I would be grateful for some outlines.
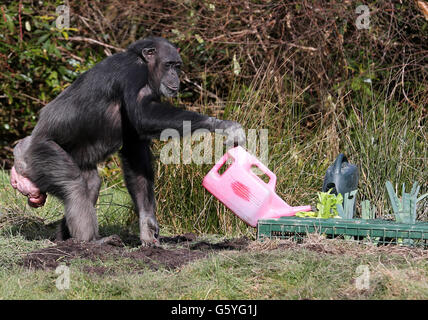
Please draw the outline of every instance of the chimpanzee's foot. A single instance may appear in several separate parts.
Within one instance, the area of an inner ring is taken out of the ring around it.
[[[159,229],[158,224],[155,217],[153,216],[143,216],[145,217],[140,217],[140,238],[142,245],[143,246],[147,247],[152,246],[158,246],[160,245],[159,240]]]
[[[100,245],[107,244],[115,246],[122,247],[124,246],[124,244],[121,239],[118,235],[111,235],[111,236],[100,238],[102,239],[94,240],[94,244],[95,243]]]

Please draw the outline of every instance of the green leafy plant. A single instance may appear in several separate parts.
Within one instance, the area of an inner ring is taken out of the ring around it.
[[[422,200],[428,196],[428,192],[418,198],[417,196],[419,192],[420,188],[418,182],[414,182],[410,193],[405,193],[405,185],[403,182],[402,189],[402,196],[400,199],[394,191],[391,181],[386,181],[386,188],[388,193],[395,217],[396,221],[402,223],[415,223],[417,216],[416,208],[418,202]]]
[[[337,208],[340,217],[344,219],[352,219],[354,215],[355,205],[356,195],[358,190],[354,190],[348,193],[345,193],[343,200],[343,205],[338,203]]]
[[[369,200],[365,200],[361,202],[361,211],[362,219],[375,219],[376,215],[376,208],[373,204],[372,206]]]
[[[326,219],[331,218],[340,218],[339,214],[337,210],[337,204],[342,204],[343,200],[343,196],[340,194],[336,195],[330,194],[331,190],[327,192],[317,192],[318,196],[319,202],[318,200],[317,207],[318,211],[316,212],[308,211],[310,212],[300,212],[296,213],[296,217],[305,217],[322,218]]]

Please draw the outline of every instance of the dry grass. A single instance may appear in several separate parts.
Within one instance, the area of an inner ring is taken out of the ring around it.
[[[355,257],[381,255],[392,259],[398,256],[415,261],[420,261],[428,259],[428,250],[420,248],[412,248],[404,246],[391,245],[379,246],[363,243],[358,243],[354,241],[350,241],[337,239],[327,239],[322,235],[315,233],[309,234],[299,243],[290,239],[283,240],[281,239],[267,239],[262,242],[256,241],[252,242],[248,248],[252,250],[261,252],[279,249],[285,249],[298,250],[305,249],[317,252],[321,254],[340,255],[345,255]]]

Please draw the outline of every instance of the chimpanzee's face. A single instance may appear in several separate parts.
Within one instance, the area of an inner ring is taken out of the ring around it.
[[[147,62],[149,71],[149,81],[151,84],[152,88],[165,97],[175,97],[178,93],[180,82],[179,77],[182,61],[177,49],[171,44],[167,42],[157,42],[156,45],[151,48],[147,48],[143,49],[142,55]]]

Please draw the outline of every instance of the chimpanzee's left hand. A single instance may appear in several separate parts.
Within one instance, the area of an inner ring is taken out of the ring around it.
[[[238,122],[228,120],[224,120],[220,123],[219,128],[223,129],[225,134],[227,137],[225,141],[226,146],[229,147],[240,145],[241,146],[245,146],[246,138],[245,132],[243,128]]]

